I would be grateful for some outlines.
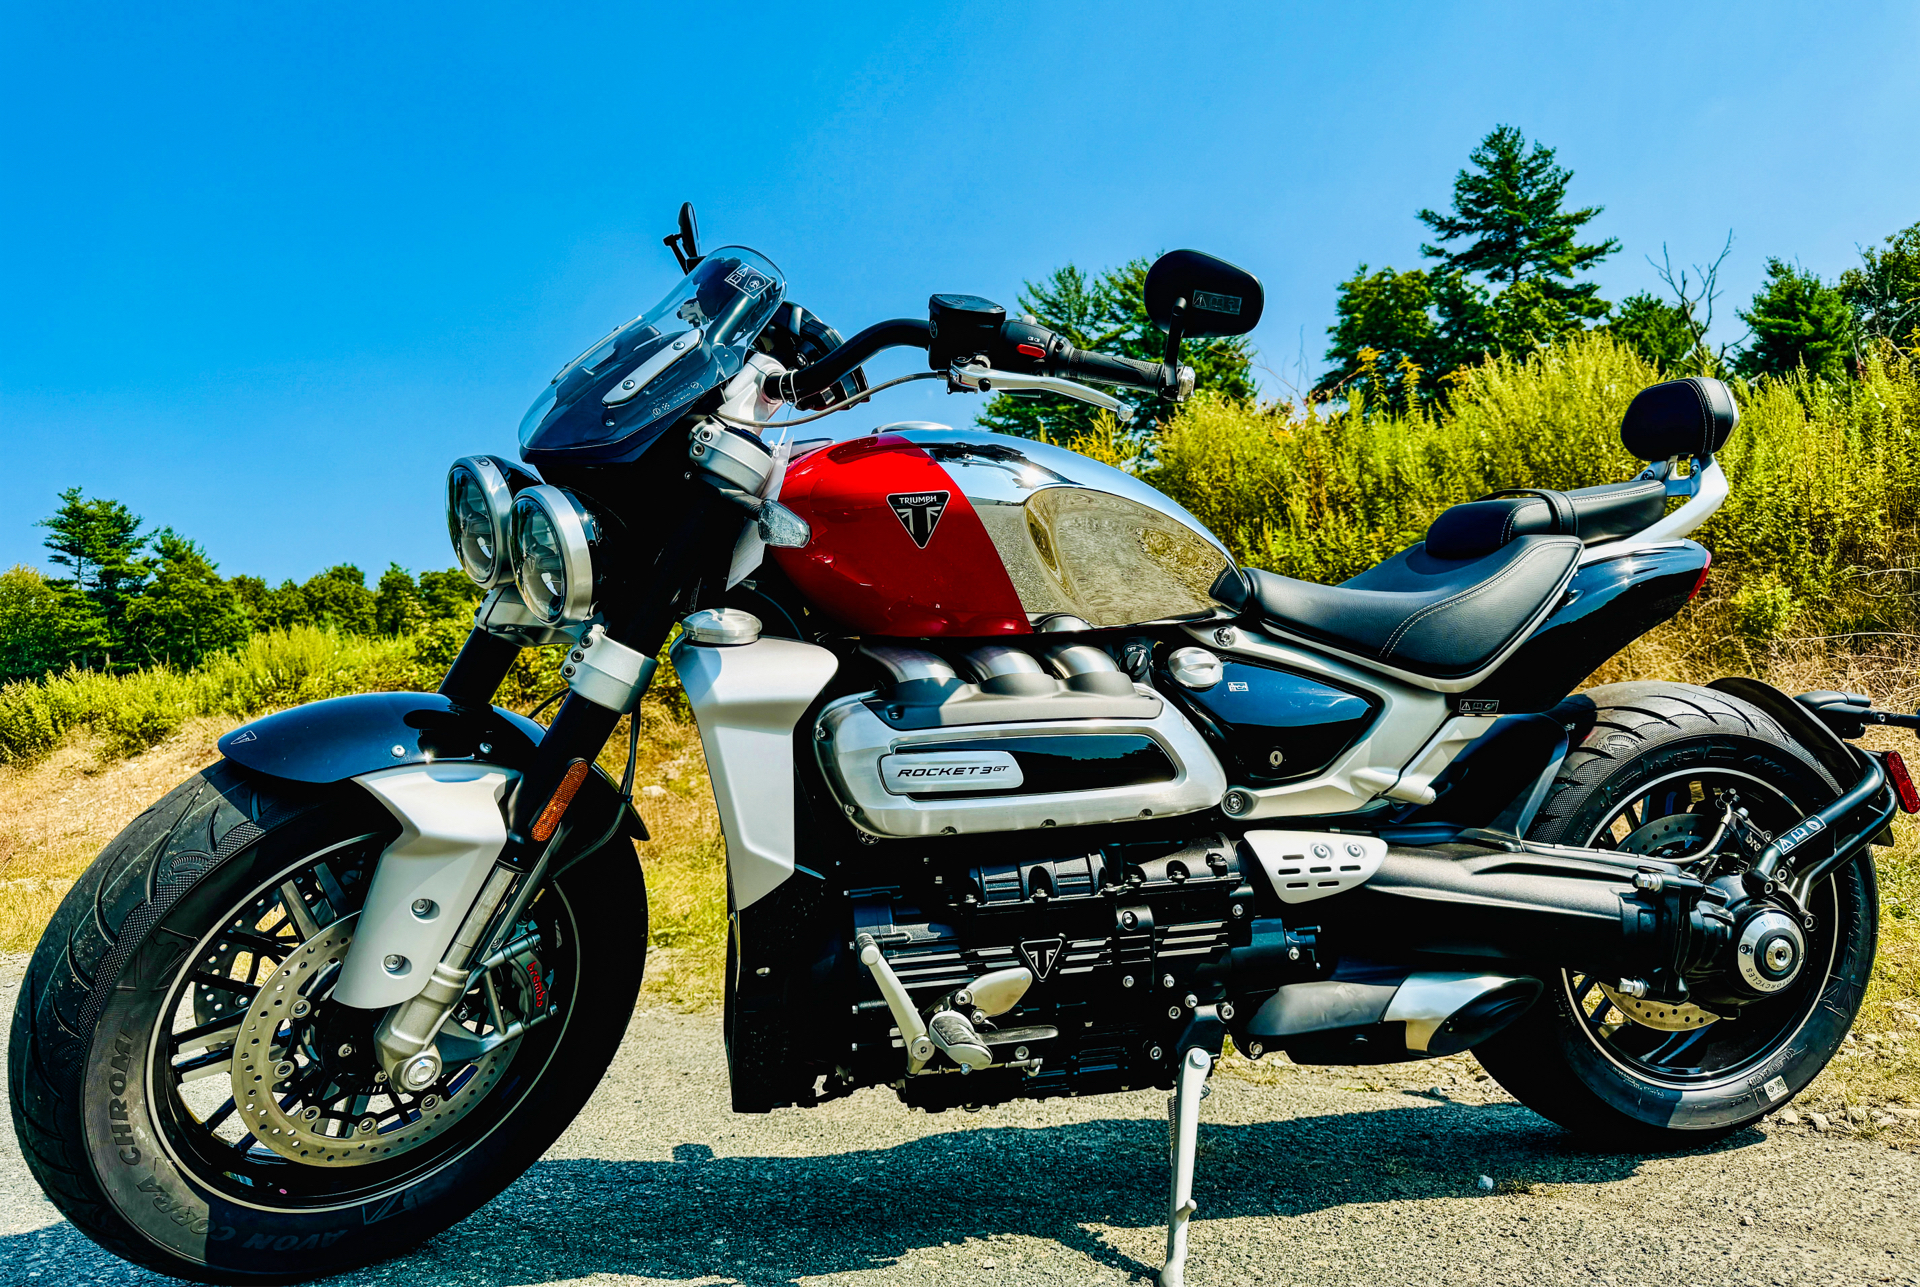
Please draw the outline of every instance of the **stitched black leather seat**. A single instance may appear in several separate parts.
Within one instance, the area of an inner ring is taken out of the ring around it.
[[[1571,536],[1522,536],[1479,558],[1445,559],[1434,556],[1420,543],[1338,586],[1324,586],[1250,569],[1243,573],[1252,602],[1273,628],[1402,670],[1434,678],[1458,678],[1479,671],[1524,629],[1564,584],[1583,548],[1580,540]]]
[[[1560,529],[1548,499],[1536,493],[1488,498],[1451,507],[1432,522],[1425,541],[1428,552],[1437,557],[1453,559],[1481,557],[1521,535],[1557,533]],[[1665,483],[1657,478],[1580,489],[1563,493],[1572,510],[1573,532],[1587,545],[1618,539],[1643,530],[1663,515],[1666,497]]]

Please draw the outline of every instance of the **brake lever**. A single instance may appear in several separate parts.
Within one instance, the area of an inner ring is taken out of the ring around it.
[[[1078,400],[1111,412],[1123,424],[1129,422],[1136,412],[1133,407],[1112,396],[1094,388],[1059,377],[1002,371],[981,365],[956,362],[948,371],[949,392],[1043,391]]]

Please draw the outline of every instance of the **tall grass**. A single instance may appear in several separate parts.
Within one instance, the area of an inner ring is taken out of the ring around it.
[[[1507,486],[1570,488],[1630,478],[1642,467],[1618,442],[1619,419],[1635,393],[1660,378],[1659,372],[1605,335],[1590,334],[1525,358],[1501,358],[1459,373],[1443,407],[1396,414],[1371,410],[1360,400],[1342,409],[1250,406],[1200,399],[1162,427],[1132,463],[1145,479],[1184,504],[1249,564],[1311,581],[1343,581],[1419,539],[1439,510]],[[1715,552],[1715,574],[1705,610],[1690,615],[1697,633],[1761,642],[1910,635],[1920,629],[1920,376],[1912,357],[1888,348],[1871,356],[1856,380],[1836,384],[1799,378],[1735,385],[1742,419],[1720,457],[1733,493],[1697,537]],[[1103,442],[1083,444],[1112,458]]]

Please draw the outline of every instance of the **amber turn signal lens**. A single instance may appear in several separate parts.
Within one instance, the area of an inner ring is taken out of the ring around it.
[[[1889,751],[1884,754],[1884,763],[1888,776],[1892,783],[1901,808],[1908,814],[1920,813],[1920,795],[1902,757],[1897,752]]]
[[[589,761],[575,758],[566,769],[560,782],[533,826],[531,835],[534,841],[544,843],[552,837],[572,799],[584,781],[590,769]]]

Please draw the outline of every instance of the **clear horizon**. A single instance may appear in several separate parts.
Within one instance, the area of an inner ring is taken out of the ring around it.
[[[515,452],[518,417],[562,361],[661,294],[677,274],[661,243],[682,200],[696,202],[705,244],[748,243],[782,266],[795,297],[847,333],[887,316],[915,315],[938,289],[981,293],[1013,307],[1022,282],[1070,261],[1092,270],[1178,246],[1197,246],[1251,268],[1269,292],[1257,342],[1265,393],[1321,372],[1337,284],[1359,265],[1420,266],[1418,208],[1443,206],[1471,147],[1498,122],[1517,125],[1575,172],[1569,202],[1607,207],[1588,232],[1624,243],[1596,275],[1608,300],[1660,286],[1646,256],[1710,262],[1733,231],[1715,332],[1730,339],[1771,255],[1835,276],[1866,246],[1920,219],[1913,122],[1920,117],[1920,11],[1900,6],[1620,6],[1604,10],[1380,4],[1322,13],[1298,7],[1085,6],[1026,11],[893,6],[692,20],[682,8],[336,7],[314,10],[11,7],[2,26],[8,191],[0,197],[0,279],[10,306],[0,326],[0,565],[48,566],[36,521],[74,484],[202,542],[224,573],[302,579],[330,565],[449,567],[440,491],[447,463],[468,451]],[[918,385],[848,414],[848,423],[926,418],[968,423],[980,407]],[[910,368],[897,354],[874,364],[877,379]]]

